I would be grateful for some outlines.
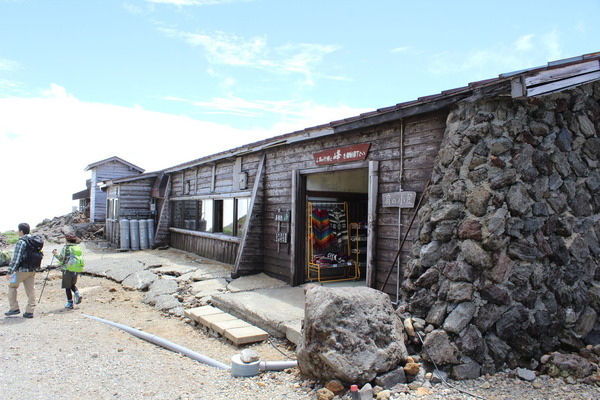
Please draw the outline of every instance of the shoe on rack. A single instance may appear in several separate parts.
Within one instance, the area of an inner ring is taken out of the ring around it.
[[[23,315],[24,318],[33,318],[33,313],[25,312]]]
[[[73,303],[72,301],[68,301],[65,306],[65,309],[73,309],[74,307],[73,308]]]
[[[75,304],[80,304],[82,300],[82,296],[78,293],[80,292],[75,292],[74,297],[75,295]]]
[[[10,310],[4,313],[5,316],[9,316],[16,315],[20,313],[20,310],[18,309],[14,309],[16,310]]]

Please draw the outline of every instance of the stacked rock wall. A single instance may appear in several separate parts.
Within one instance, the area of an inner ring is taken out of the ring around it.
[[[449,113],[444,141],[433,174],[427,202],[420,211],[419,235],[413,247],[413,260],[406,270],[403,287],[410,313],[431,325],[424,344],[433,348],[431,358],[451,371],[458,378],[494,372],[505,366],[535,368],[542,355],[558,349],[579,349],[586,341],[598,343],[600,322],[600,81],[550,95],[528,100],[513,100],[509,97],[497,97],[461,102]]]

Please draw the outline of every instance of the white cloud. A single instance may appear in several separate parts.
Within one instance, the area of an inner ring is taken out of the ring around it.
[[[554,31],[547,33],[542,36],[542,43],[548,55],[549,55],[548,60],[557,60],[563,57],[560,42],[560,35],[558,31],[554,30]]]
[[[399,54],[411,52],[412,48],[411,46],[399,46],[401,47],[397,47],[391,50],[392,53],[399,53]]]
[[[0,72],[11,72],[17,70],[19,67],[19,63],[15,61],[7,59],[0,59]]]
[[[529,34],[521,37],[516,40],[515,45],[515,50],[521,52],[526,51],[530,51],[533,47],[532,41],[534,37],[534,35],[533,34]]]
[[[268,45],[267,38],[263,36],[257,36],[250,38],[245,38],[223,32],[199,33],[180,32],[173,29],[159,28],[163,33],[171,37],[179,38],[193,46],[200,46],[205,49],[207,59],[210,63],[238,67],[248,67],[267,71],[273,73],[295,73],[304,75],[306,84],[313,85],[314,68],[315,69],[325,56],[338,50],[338,46],[331,45],[300,43],[290,44],[272,48]]]
[[[149,171],[161,169],[235,147],[235,143],[242,144],[260,139],[261,132],[243,132],[224,125],[198,121],[185,117],[153,112],[137,108],[127,108],[95,103],[87,103],[79,100],[58,85],[53,85],[41,95],[33,98],[0,98],[0,147],[3,151],[2,161],[4,166],[2,183],[5,190],[0,198],[0,231],[14,229],[13,225],[24,221],[35,224],[45,219],[71,212],[71,195],[85,188],[85,180],[90,178],[89,173],[82,170],[91,163],[116,155]]]
[[[194,120],[189,118],[145,110],[140,107],[130,108],[81,101],[59,85],[54,84],[35,98],[0,98],[0,147],[3,151],[2,161],[3,165],[2,184],[5,189],[0,197],[0,231],[13,230],[19,222],[27,222],[34,225],[45,219],[68,213],[75,203],[71,201],[72,194],[84,189],[86,180],[92,176],[83,169],[89,164],[115,155],[149,171],[159,170],[260,140],[359,114],[369,110],[319,106],[311,102],[284,102],[250,101],[239,98],[218,98],[200,105],[217,112],[220,108],[229,112],[250,113],[272,112],[281,115],[278,123],[270,128],[241,131],[226,125]],[[177,101],[188,100],[172,98]]]
[[[560,40],[560,35],[556,30],[542,34],[529,34],[519,37],[510,45],[499,45],[494,47],[478,50],[473,50],[467,53],[442,52],[434,55],[429,67],[430,72],[435,75],[448,75],[468,72],[470,79],[478,79],[491,78],[499,74],[543,65],[547,62],[560,59],[562,55]]]

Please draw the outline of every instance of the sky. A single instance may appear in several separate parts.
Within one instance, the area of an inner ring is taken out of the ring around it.
[[[72,212],[72,194],[83,190],[91,174],[85,167],[114,155],[151,172],[277,135],[284,134],[430,95],[509,72],[540,66],[552,61],[600,51],[600,0],[487,2],[483,1],[317,0],[0,0],[0,215],[0,232],[14,230],[19,222],[37,223]]]

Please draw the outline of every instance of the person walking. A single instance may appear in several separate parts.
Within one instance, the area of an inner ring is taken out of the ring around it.
[[[67,300],[65,307],[67,309],[74,309],[74,304],[81,304],[82,298],[76,285],[78,278],[78,274],[83,271],[84,263],[83,254],[81,249],[77,244],[78,240],[75,234],[71,233],[65,234],[66,243],[59,254],[56,248],[53,251],[53,255],[57,258],[59,267],[62,267],[62,282],[61,287],[65,289]]]
[[[30,233],[30,226],[26,223],[22,223],[18,225],[18,234],[20,238],[16,243],[12,259],[9,267],[7,276],[9,280],[8,291],[9,311],[5,312],[5,316],[11,316],[19,314],[20,310],[17,298],[17,290],[22,282],[28,299],[26,311],[23,315],[24,318],[33,318],[33,314],[35,306],[35,274],[40,265],[35,266],[30,264],[26,257],[28,242],[32,237]]]

